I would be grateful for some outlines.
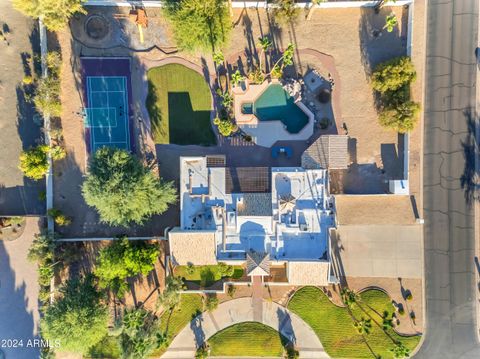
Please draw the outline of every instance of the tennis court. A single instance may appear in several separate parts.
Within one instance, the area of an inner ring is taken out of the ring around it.
[[[90,129],[90,148],[93,154],[99,147],[108,146],[130,150],[129,119],[128,97],[127,90],[127,78],[124,76],[86,76],[86,87],[89,107],[85,109],[85,127]]]

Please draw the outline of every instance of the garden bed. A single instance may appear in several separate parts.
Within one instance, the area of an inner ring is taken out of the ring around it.
[[[179,266],[175,267],[174,272],[175,276],[183,278],[188,287],[188,281],[202,288],[206,288],[211,286],[222,279],[226,278],[230,278],[234,280],[243,277],[244,273],[244,268],[241,266],[233,266],[233,274],[230,276],[226,276],[224,275],[222,266],[218,265],[207,265],[203,266],[191,266],[191,270],[189,266]]]
[[[372,327],[369,334],[359,334],[353,323],[347,308],[334,305],[320,289],[315,287],[304,287],[297,291],[288,304],[288,308],[298,315],[310,325],[319,338],[328,354],[333,357],[364,358],[369,358],[373,356],[372,352],[383,358],[392,358],[393,354],[389,351],[394,347],[393,340],[400,342],[409,349],[413,351],[420,341],[421,336],[401,336],[392,329],[386,329],[387,334],[373,322],[374,320],[381,324],[383,311],[393,312],[394,308],[388,295],[378,290],[367,290],[360,295],[361,305],[365,310],[364,313],[357,304],[352,307],[352,313],[358,320],[363,317],[367,319],[371,316],[372,320]],[[409,320],[407,315],[399,316],[399,320]]]
[[[216,137],[211,127],[210,116],[212,108],[211,92],[208,85],[201,74],[180,64],[168,64],[163,66],[151,68],[147,73],[148,81],[148,94],[146,105],[150,116],[152,135],[156,144],[202,145],[216,145]]]

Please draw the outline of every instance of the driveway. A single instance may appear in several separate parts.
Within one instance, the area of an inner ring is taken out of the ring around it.
[[[25,230],[21,237],[11,242],[0,241],[0,339],[1,349],[8,359],[28,359],[39,358],[39,348],[27,348],[28,340],[38,338],[38,325],[39,321],[38,302],[38,287],[36,266],[27,260],[27,253],[35,234],[38,233],[38,218],[30,217],[27,221]],[[11,343],[3,341],[9,339],[23,341],[17,348],[9,347]]]
[[[161,358],[194,358],[196,349],[217,332],[232,325],[243,322],[250,321],[258,321],[275,329],[295,343],[295,345],[300,354],[300,358],[313,358],[318,359],[329,358],[315,333],[301,318],[274,302],[270,302],[262,301],[263,306],[261,318],[258,318],[255,314],[252,297],[246,297],[225,302],[219,305],[218,308],[210,312],[206,312],[198,316],[175,337],[167,351]]]
[[[0,141],[1,145],[0,158],[0,215],[23,215],[28,214],[35,215],[44,213],[44,204],[39,199],[39,194],[44,188],[44,181],[37,182],[26,179],[18,168],[19,156],[22,150],[34,145],[40,138],[40,126],[34,122],[34,110],[32,104],[26,101],[26,96],[22,84],[23,77],[32,73],[32,57],[34,50],[38,49],[38,35],[34,21],[25,17],[13,9],[10,1],[0,1],[0,28],[6,37],[7,41],[0,40],[0,107],[2,111],[0,118]],[[26,60],[30,55],[30,61]]]

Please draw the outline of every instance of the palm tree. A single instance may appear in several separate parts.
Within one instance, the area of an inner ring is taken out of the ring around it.
[[[386,5],[386,4],[390,2],[395,3],[396,3],[396,0],[379,0],[375,6],[375,12],[378,13],[382,7]]]
[[[400,342],[397,342],[394,347],[392,349],[388,350],[393,354],[394,358],[402,359],[404,358],[408,358],[410,354],[410,349],[404,346],[404,344]]]
[[[327,0],[312,0],[311,3],[308,14],[306,19],[307,21],[311,20],[315,7],[321,3],[324,2],[329,1]]]
[[[354,291],[349,289],[350,288],[342,288],[341,293],[342,300],[345,305],[349,308],[352,309],[356,303],[360,300],[360,296],[355,292]]]
[[[264,36],[259,38],[258,46],[262,47],[261,48],[261,53],[259,57],[259,67],[263,72],[262,65],[262,58],[265,54],[265,57],[267,53],[272,46],[273,44],[269,36]]]
[[[371,319],[366,319],[363,317],[358,321],[354,322],[354,326],[357,330],[359,334],[366,334],[366,335],[370,334],[372,327]]]
[[[213,60],[216,66],[222,65],[224,63],[225,59],[224,55],[221,51],[217,51],[213,53]]]
[[[237,86],[240,82],[244,81],[245,78],[241,74],[239,70],[236,70],[236,72],[232,74],[232,77],[231,82],[233,86]]]
[[[385,310],[382,317],[383,322],[382,323],[384,332],[385,331],[392,329],[393,329],[393,315],[389,318],[390,313],[389,312]]]
[[[385,26],[382,28],[387,30],[387,32],[392,32],[397,24],[398,26],[398,21],[395,14],[394,13],[390,13],[392,14],[386,16],[386,19]]]
[[[274,17],[276,22],[291,23],[298,17],[300,9],[296,7],[295,0],[275,0],[274,3],[275,6],[273,12]]]
[[[268,76],[271,76],[273,72],[279,72],[281,73],[285,67],[293,64],[293,59],[295,46],[291,43],[289,43],[284,51],[282,55],[273,66]]]

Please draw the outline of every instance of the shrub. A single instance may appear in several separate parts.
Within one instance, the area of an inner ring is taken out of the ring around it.
[[[411,292],[409,292],[406,297],[407,300],[409,301],[413,300],[413,296]]]
[[[379,115],[379,120],[381,125],[385,127],[391,128],[401,133],[405,133],[411,131],[415,126],[418,119],[418,115],[420,110],[420,105],[412,101],[407,101],[407,102],[399,104],[392,108],[386,108],[382,110]]]
[[[60,53],[56,51],[51,51],[47,53],[46,59],[46,63],[47,67],[52,74],[53,75],[57,77],[60,73],[61,66],[62,62]]]
[[[33,76],[32,76],[27,75],[23,77],[22,82],[23,84],[28,86],[29,85],[33,84],[34,80]]]
[[[52,147],[50,151],[51,156],[54,161],[62,159],[66,157],[66,152],[64,148],[60,146],[57,145],[57,146]]]
[[[190,275],[191,275],[195,272],[195,268],[193,264],[192,263],[188,263],[186,269],[186,273]]]
[[[209,311],[213,311],[214,310],[218,307],[219,301],[216,295],[207,295],[205,298],[204,302],[205,310]]]
[[[219,262],[218,264],[218,268],[220,273],[222,277],[232,277],[234,273],[234,267],[223,262]]]
[[[229,284],[227,290],[227,294],[232,298],[233,298],[236,292],[236,288],[237,289],[235,285],[231,284]]]
[[[265,79],[265,75],[261,69],[259,68],[258,68],[248,73],[248,77],[249,81],[253,84],[262,84]]]
[[[126,227],[131,223],[142,224],[151,216],[165,212],[170,204],[175,203],[177,199],[176,192],[171,182],[164,182],[160,180],[134,156],[124,150],[107,147],[103,147],[97,150],[89,166],[89,173],[82,187],[82,192],[86,202],[90,206],[95,207],[99,213],[101,221],[113,225],[120,225]]]
[[[63,214],[60,210],[54,208],[50,208],[47,212],[48,215],[52,217],[56,224],[60,226],[67,226],[71,224],[71,218]]]
[[[222,119],[218,117],[216,117],[213,122],[217,127],[220,134],[225,137],[228,137],[238,129],[235,123],[234,123],[228,119]]]
[[[62,108],[61,106],[60,93],[60,81],[55,76],[49,76],[45,78],[41,78],[38,82],[38,84],[34,98],[34,103],[37,110],[45,116],[52,117],[60,117]]]
[[[41,145],[22,152],[20,156],[20,160],[19,169],[23,172],[26,177],[36,180],[42,179],[48,171],[49,167],[47,155],[49,151],[49,147],[45,145]]]
[[[416,72],[410,57],[398,57],[380,64],[375,69],[371,78],[373,89],[381,93],[385,93],[387,91],[393,91],[398,89],[407,84],[409,84],[416,79]]]

